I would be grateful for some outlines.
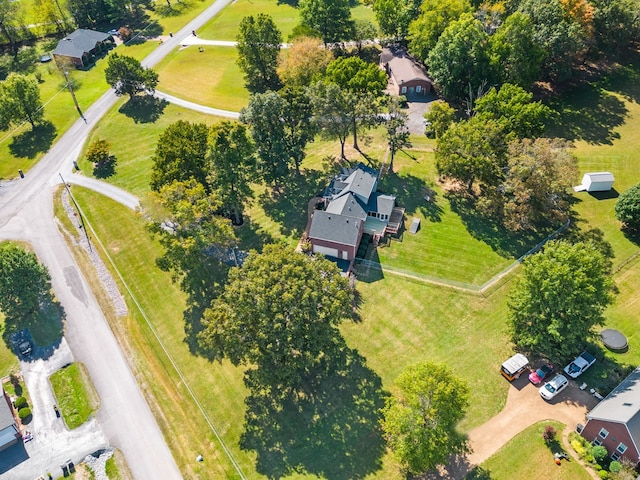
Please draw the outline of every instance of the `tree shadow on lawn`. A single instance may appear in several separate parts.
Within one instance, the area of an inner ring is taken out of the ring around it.
[[[640,103],[640,52],[631,48],[619,57],[624,59],[621,65],[618,65],[599,82],[600,86],[605,89],[621,94],[629,101]]]
[[[41,358],[45,359],[51,356],[57,348],[63,336],[63,323],[66,315],[63,306],[48,293],[41,301],[39,310],[30,314],[10,315],[5,316],[2,337],[9,350],[17,352],[12,339],[16,334],[19,338],[27,330],[26,338],[32,341],[32,352],[29,357],[21,357],[25,362],[31,358]]]
[[[545,227],[535,231],[512,232],[504,227],[498,220],[480,214],[475,207],[475,200],[467,195],[449,192],[444,195],[449,200],[452,211],[459,215],[467,230],[473,237],[489,245],[496,253],[505,258],[519,258],[554,231],[553,227]]]
[[[565,138],[572,141],[583,140],[592,144],[605,144],[610,145],[621,136],[613,130],[624,123],[629,111],[622,100],[595,84],[582,84],[574,90],[565,94],[557,102],[552,102],[550,106],[556,113],[553,124],[550,130],[551,135]]]
[[[31,129],[13,137],[11,144],[9,146],[9,150],[14,157],[21,158],[35,158],[38,153],[48,152],[56,136],[56,128],[50,121],[44,121]]]
[[[329,180],[324,172],[316,170],[303,170],[301,175],[294,175],[287,179],[286,185],[277,190],[266,190],[258,199],[267,216],[275,222],[279,224],[281,233],[286,236],[301,234],[306,226],[307,222],[307,210],[309,201],[315,196],[327,185]]]
[[[234,227],[234,232],[235,232],[239,247],[241,250],[246,251],[253,249],[261,251],[265,244],[274,243],[274,239],[269,233],[262,230],[258,224],[253,222],[249,216],[245,214],[243,225]]]
[[[396,196],[396,203],[406,209],[406,213],[413,214],[419,211],[428,219],[433,222],[440,222],[444,211],[438,204],[438,194],[433,188],[434,185],[428,183],[422,179],[412,175],[399,175],[394,172],[389,172],[382,178],[381,185],[381,191],[387,192]],[[427,195],[430,200],[426,200]]]
[[[255,451],[257,455],[257,471],[271,479],[284,477],[293,474],[309,474],[338,480],[360,479],[381,469],[381,458],[386,450],[380,427],[381,409],[384,404],[386,394],[382,389],[382,382],[375,372],[366,366],[365,359],[355,350],[349,349],[340,337],[340,343],[317,370],[308,374],[306,384],[300,388],[281,395],[274,395],[280,388],[250,388],[251,393],[246,399],[245,430],[239,443],[242,449]],[[251,372],[244,382],[250,383]]]
[[[120,107],[119,112],[130,118],[136,123],[155,123],[163,113],[168,103],[166,100],[157,98],[150,95],[146,95],[142,96],[134,96],[127,101],[124,105]]]

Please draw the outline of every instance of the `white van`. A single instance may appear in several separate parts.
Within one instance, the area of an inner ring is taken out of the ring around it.
[[[501,367],[501,371],[502,375],[510,381],[512,381],[519,378],[522,373],[528,369],[529,363],[527,357],[522,354],[517,353],[503,363]]]

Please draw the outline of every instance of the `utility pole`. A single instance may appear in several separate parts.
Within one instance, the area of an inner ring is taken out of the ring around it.
[[[78,215],[80,222],[79,228],[84,231],[85,236],[88,244],[89,251],[92,252],[91,242],[87,230],[81,211],[75,199],[71,193],[69,186],[64,179],[61,173],[58,173],[68,194],[71,200],[74,205]]]
[[[73,89],[72,84],[69,79],[67,70],[63,68],[63,73],[66,80],[66,85],[68,88],[71,94],[73,101],[78,112],[80,116],[85,122],[86,123],[87,121],[82,112],[76,98],[75,93]]]

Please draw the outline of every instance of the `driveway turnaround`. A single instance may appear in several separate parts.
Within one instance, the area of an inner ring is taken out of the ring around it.
[[[55,400],[49,381],[49,376],[74,360],[64,337],[60,343],[42,352],[41,358],[37,358],[38,353],[34,352],[35,358],[21,362],[21,371],[30,394],[33,419],[27,426],[27,430],[33,435],[33,439],[23,444],[21,443],[3,452],[0,456],[0,475],[3,480],[18,480],[36,478],[49,472],[56,477],[62,476],[63,472],[60,466],[70,460],[76,465],[86,456],[107,446],[107,441],[96,419],[92,418],[79,427],[71,431],[67,429],[62,418],[57,416],[53,407]]]

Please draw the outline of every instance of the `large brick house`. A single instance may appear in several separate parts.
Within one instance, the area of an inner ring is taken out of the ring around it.
[[[601,445],[605,447],[613,460],[624,457],[637,464],[640,460],[640,367],[638,367],[624,380],[603,400],[587,414],[587,422],[580,434],[595,445]]]
[[[68,62],[78,67],[87,67],[95,57],[109,49],[113,44],[113,38],[111,34],[85,29],[78,29],[73,32],[58,42],[56,49],[52,53],[57,62]]]
[[[311,220],[308,236],[313,252],[323,254],[338,260],[351,262],[355,259],[363,234],[367,233],[374,238],[379,238],[388,233],[397,233],[402,221],[404,210],[395,206],[395,196],[377,192],[378,172],[360,163],[354,168],[343,168],[341,172],[333,178],[324,193],[322,202],[324,209],[315,211]]]

